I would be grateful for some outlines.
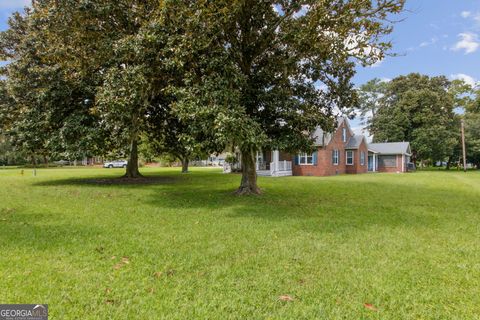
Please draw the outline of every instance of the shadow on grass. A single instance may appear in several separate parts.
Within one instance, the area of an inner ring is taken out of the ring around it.
[[[31,250],[32,254],[36,251],[44,251],[72,248],[78,245],[79,238],[83,242],[89,241],[102,233],[102,230],[96,226],[79,224],[75,222],[67,223],[57,223],[53,222],[45,214],[34,214],[19,211],[0,222],[0,242],[3,248],[10,247],[16,249],[23,247]]]
[[[458,206],[467,203],[476,203],[477,198],[472,195],[465,195],[460,199],[452,199],[450,189],[438,189],[424,185],[414,185],[393,183],[388,180],[369,181],[358,181],[347,179],[298,178],[294,177],[278,178],[262,178],[259,182],[265,193],[260,196],[241,197],[232,195],[239,182],[239,176],[198,172],[185,175],[174,172],[148,176],[149,182],[144,184],[120,184],[122,189],[134,189],[143,185],[150,193],[141,195],[142,204],[156,208],[177,209],[179,216],[196,212],[213,215],[219,218],[252,219],[268,220],[280,223],[297,220],[303,230],[321,232],[339,232],[347,230],[367,228],[372,226],[385,227],[418,227],[435,226],[441,223],[448,223],[449,219],[459,219],[446,211],[455,212]],[[56,186],[101,187],[114,185],[119,178],[101,177],[96,176],[79,179],[67,179],[43,181],[33,184],[40,187]],[[440,201],[449,198],[448,202]]]
[[[171,184],[176,182],[180,179],[170,176],[146,176],[138,178],[112,177],[110,176],[98,177],[73,178],[63,179],[59,179],[43,181],[33,183],[34,186],[80,186],[84,185],[93,186],[100,186],[107,185],[105,186],[116,185],[140,185],[163,184]]]

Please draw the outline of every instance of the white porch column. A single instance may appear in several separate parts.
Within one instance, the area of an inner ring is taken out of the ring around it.
[[[377,171],[376,168],[377,170],[376,165],[376,158],[377,156],[374,152],[373,154],[373,172],[375,172]]]
[[[259,160],[259,154],[257,150],[256,154],[255,163],[256,167],[256,171],[260,170],[259,169],[259,163],[258,158]]]
[[[278,150],[274,150],[272,155],[272,159],[274,164],[274,171],[278,171],[279,156],[279,152]]]

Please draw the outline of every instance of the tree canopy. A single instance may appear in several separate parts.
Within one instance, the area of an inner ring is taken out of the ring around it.
[[[11,102],[1,106],[13,110],[9,113],[9,134],[18,136],[32,153],[51,152],[75,155],[88,153],[98,155],[116,152],[129,154],[128,177],[138,177],[137,151],[142,138],[170,152],[183,151],[183,157],[198,152],[222,151],[226,146],[235,146],[241,151],[242,179],[238,194],[260,193],[256,183],[255,153],[262,148],[277,148],[288,151],[310,150],[313,146],[312,133],[318,125],[327,130],[334,126],[334,109],[347,109],[356,104],[357,97],[351,81],[357,64],[369,65],[381,60],[392,46],[384,37],[392,31],[392,16],[402,11],[405,0],[338,1],[296,0],[292,1],[274,0],[163,1],[147,0],[38,0],[22,14],[17,13],[11,17],[8,30],[0,34],[0,56],[10,62],[4,70],[6,92]]]
[[[196,14],[191,16],[187,25],[195,28],[186,32],[184,41],[188,59],[194,56],[204,72],[186,72],[186,85],[178,91],[179,100],[176,106],[180,116],[209,129],[223,142],[235,145],[241,151],[242,181],[238,193],[258,193],[255,168],[255,153],[261,148],[276,148],[288,151],[310,150],[313,146],[312,133],[318,125],[327,130],[334,125],[333,109],[338,108],[348,108],[355,104],[356,96],[351,80],[355,72],[356,63],[371,64],[380,60],[392,44],[378,40],[393,30],[387,18],[390,14],[400,13],[403,7],[403,1],[246,1],[233,1],[197,2]],[[194,30],[203,30],[200,34]]]
[[[454,150],[459,140],[459,116],[453,111],[457,106],[459,92],[453,89],[458,88],[456,82],[451,82],[445,76],[431,77],[414,73],[404,76],[400,76],[382,86],[383,95],[376,100],[379,107],[371,122],[370,130],[375,142],[410,141],[412,148],[413,160],[424,160],[443,161],[454,154]]]

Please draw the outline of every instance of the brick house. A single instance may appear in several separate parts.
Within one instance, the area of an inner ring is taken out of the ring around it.
[[[406,172],[411,153],[409,142],[381,143],[368,144],[365,136],[354,134],[346,117],[342,117],[337,120],[337,127],[333,133],[328,133],[319,128],[314,133],[316,150],[312,153],[303,152],[293,155],[278,150],[257,152],[257,174],[263,176],[326,176],[340,174],[354,174],[372,172]]]

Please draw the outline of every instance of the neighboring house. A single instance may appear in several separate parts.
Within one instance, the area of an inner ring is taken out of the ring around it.
[[[368,144],[365,136],[354,134],[346,117],[338,118],[336,130],[332,133],[327,133],[319,128],[314,132],[316,150],[312,153],[301,153],[293,155],[278,150],[257,152],[257,174],[265,176],[287,176],[291,175],[302,176],[326,176],[340,174],[352,174],[372,172],[406,172],[411,153],[409,142],[379,143]]]
[[[411,154],[410,144],[407,142],[394,142],[392,143],[373,143],[369,144],[369,158],[375,156],[376,161],[375,162],[369,160],[369,168],[375,168],[375,171],[384,172],[406,172],[408,167],[408,163],[410,162]]]

